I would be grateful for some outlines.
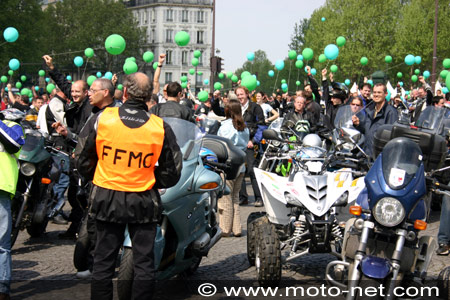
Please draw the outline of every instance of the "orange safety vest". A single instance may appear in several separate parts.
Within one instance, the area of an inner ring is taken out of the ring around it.
[[[153,186],[155,182],[154,170],[161,153],[164,137],[163,120],[155,115],[151,115],[148,121],[138,128],[130,128],[124,125],[120,118],[118,106],[105,109],[99,118],[98,125],[96,143],[96,149],[98,157],[98,161],[94,177],[93,183],[98,186],[108,189],[119,191],[134,192],[139,192],[150,190]]]

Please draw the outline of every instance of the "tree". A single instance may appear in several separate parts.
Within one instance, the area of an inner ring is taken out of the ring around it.
[[[95,71],[105,71],[118,72],[122,70],[122,66],[126,57],[131,56],[140,56],[141,50],[139,46],[145,44],[146,39],[145,32],[137,24],[133,17],[132,12],[125,7],[123,3],[111,0],[64,0],[48,7],[45,12],[49,20],[48,24],[52,29],[54,33],[49,39],[47,45],[49,50],[49,54],[56,53],[55,61],[61,65],[66,70],[74,70],[73,58],[76,56],[83,56],[85,49],[89,47],[94,49],[95,54],[94,58],[90,59],[90,64],[88,70]],[[126,50],[120,55],[114,56],[106,52],[104,48],[104,41],[110,34],[118,34],[125,38],[126,42]],[[67,53],[63,55],[58,55],[58,53]]]
[[[302,52],[301,51],[305,44],[305,34],[307,31],[309,27],[310,21],[310,19],[303,18],[299,23],[295,23],[293,36],[292,34],[291,39],[291,43],[289,44],[289,48],[298,52]]]

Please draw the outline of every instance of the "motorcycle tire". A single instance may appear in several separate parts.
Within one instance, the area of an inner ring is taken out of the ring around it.
[[[270,286],[274,287],[278,285],[281,279],[281,258],[280,241],[274,225],[267,222],[258,222],[258,230],[256,238],[256,253],[255,262],[257,273],[257,278],[260,285],[268,287]]]
[[[18,227],[13,227],[11,231],[11,249],[12,249],[15,243],[17,238],[20,231],[20,228]]]
[[[449,300],[450,298],[450,267],[446,267],[439,273],[437,285],[439,292],[440,298],[443,299]]]
[[[247,221],[247,257],[250,265],[253,266],[255,265],[255,260],[256,252],[255,254],[256,240],[256,234],[257,226],[256,222],[267,221],[267,219],[263,220],[259,218],[265,216],[265,212],[253,212],[248,216]]]
[[[48,218],[46,218],[40,223],[33,223],[29,226],[26,228],[29,235],[33,238],[41,237],[46,231],[46,227],[48,223]]]
[[[371,290],[375,290],[380,291],[379,286],[384,284],[383,283],[375,279],[368,277],[361,273],[361,277],[359,287],[361,287],[361,291],[364,291],[370,287]],[[354,300],[361,299],[367,299],[367,296],[363,294],[362,295],[356,294]],[[371,295],[370,299],[377,300],[381,300],[384,298],[380,295],[375,295],[373,296]]]
[[[125,300],[132,299],[132,288],[133,284],[134,272],[133,255],[131,247],[124,247],[123,252],[122,258],[120,263],[118,275],[117,290],[119,300]]]
[[[89,269],[89,261],[88,261],[90,245],[91,245],[89,235],[87,229],[87,215],[83,220],[79,232],[74,251],[73,261],[75,268],[79,271],[83,271]]]
[[[183,271],[182,275],[186,276],[190,276],[194,274],[197,270],[202,260],[202,257],[198,257],[196,256],[193,260],[190,266],[184,271]]]

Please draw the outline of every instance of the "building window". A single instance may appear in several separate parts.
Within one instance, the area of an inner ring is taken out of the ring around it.
[[[172,73],[170,72],[166,72],[165,75],[165,83],[169,83],[172,82]]]
[[[146,10],[143,15],[144,19],[144,22],[142,23],[147,24],[148,22],[148,13]]]
[[[188,51],[182,51],[182,65],[187,65],[188,63]]]
[[[172,43],[173,41],[173,30],[171,29],[167,29],[166,32],[166,43]]]
[[[155,23],[156,21],[156,13],[153,9],[151,12],[152,20],[152,22]]]
[[[202,66],[203,64],[203,55],[202,55],[198,58],[199,62],[199,66]]]
[[[172,63],[172,50],[166,50],[166,64],[171,65]]]
[[[203,44],[204,42],[203,38],[204,32],[202,31],[197,31],[197,44]]]
[[[181,77],[186,76],[187,78],[188,74],[189,73],[181,73]]]
[[[156,36],[155,29],[152,29],[151,32],[151,37],[152,43],[155,43],[155,38]]]
[[[198,11],[197,14],[197,23],[204,23],[204,12],[202,11]]]
[[[188,22],[188,12],[187,10],[183,10],[182,13],[182,22]]]
[[[169,22],[173,22],[173,11],[172,9],[168,9],[167,11],[166,9],[166,21]]]
[[[202,75],[196,74],[196,85],[203,85]]]

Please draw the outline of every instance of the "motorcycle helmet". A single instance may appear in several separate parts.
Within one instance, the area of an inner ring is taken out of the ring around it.
[[[310,147],[321,147],[322,145],[322,141],[318,135],[316,134],[307,134],[303,139],[303,146]]]
[[[343,102],[348,96],[348,89],[344,84],[337,82],[333,82],[332,85],[332,89],[330,93],[330,98],[338,98],[342,100]]]

